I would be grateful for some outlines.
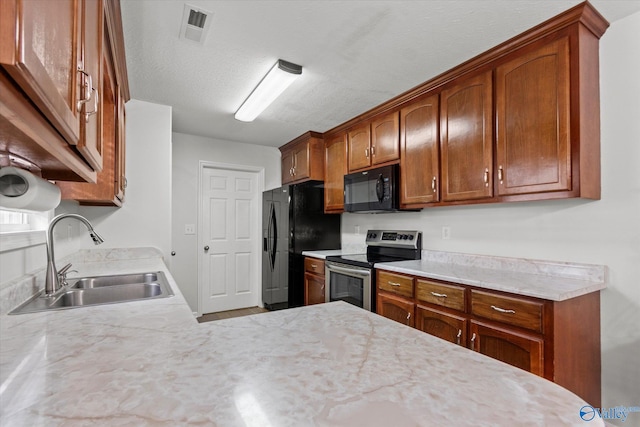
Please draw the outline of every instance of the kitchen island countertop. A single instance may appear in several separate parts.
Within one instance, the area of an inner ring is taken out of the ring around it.
[[[140,260],[73,265],[84,275],[164,270],[177,296],[170,298],[33,314],[0,316],[0,363],[1,397],[0,418],[5,426],[142,426],[146,425],[289,426],[322,425],[332,426],[449,425],[463,426],[564,425],[603,426],[601,419],[583,422],[578,413],[586,403],[572,393],[547,380],[350,305],[337,302],[198,324],[161,259]]]

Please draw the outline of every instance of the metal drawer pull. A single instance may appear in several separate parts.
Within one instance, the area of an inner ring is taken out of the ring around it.
[[[435,193],[436,192],[436,188],[437,180],[435,176],[432,179],[431,187],[433,192]]]
[[[456,337],[457,341],[457,345],[460,345],[461,341],[461,337],[462,331],[460,328]]]
[[[390,286],[394,286],[398,287],[402,285],[399,283],[388,281],[388,284],[392,285]]]
[[[408,326],[410,319],[411,315],[410,311],[407,316],[407,324]]]
[[[317,265],[315,264],[311,264],[311,267],[314,269],[318,268],[317,267]]]
[[[471,341],[471,349],[474,350],[474,345],[476,337],[476,333],[473,333],[472,337],[470,343]]]
[[[491,308],[501,313],[506,313],[515,314],[516,312],[515,310],[509,309],[505,309],[491,305]]]
[[[436,297],[443,298],[447,298],[447,295],[445,294],[438,293],[434,292],[430,292],[431,294],[432,295]]]

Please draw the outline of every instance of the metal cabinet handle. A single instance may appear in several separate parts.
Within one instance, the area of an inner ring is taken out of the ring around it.
[[[471,341],[471,349],[474,350],[474,345],[476,338],[476,333],[473,333],[472,337],[470,343]]]
[[[410,320],[411,316],[411,313],[409,312],[406,319],[407,320],[406,324],[409,325]]]
[[[392,285],[390,286],[394,286],[398,287],[402,285],[399,283],[388,281],[388,284]]]
[[[90,117],[98,112],[99,102],[99,93],[96,89],[92,87],[91,90],[92,94],[95,93],[94,100],[94,106],[93,111],[89,111],[84,113],[85,115],[85,122],[89,122]]]
[[[433,192],[435,193],[436,192],[437,178],[434,176],[432,179],[431,187]]]
[[[447,295],[445,294],[438,293],[434,292],[430,292],[431,294],[432,295],[439,298],[447,298]]]
[[[485,170],[483,174],[483,179],[486,187],[490,186],[489,185],[489,169],[487,168],[485,168]]]
[[[459,330],[456,337],[456,341],[457,345],[460,345],[461,341],[462,330],[460,328]]]
[[[504,172],[503,167],[501,164],[498,169],[498,177],[500,184],[503,184]]]
[[[204,251],[208,251],[210,248],[208,245],[206,246],[204,246]]]
[[[314,269],[318,268],[317,267],[317,265],[315,264],[311,264],[311,267]]]
[[[81,97],[78,101],[77,105],[78,111],[83,104],[87,102],[91,99],[93,86],[92,80],[92,76],[84,70],[82,66],[79,66],[77,70],[79,72],[88,79],[88,83],[83,87],[85,88],[84,92],[85,96]]]
[[[505,313],[514,314],[516,313],[516,311],[511,309],[505,309],[492,305],[491,306],[492,309],[501,313]]]
[[[368,158],[369,158],[369,149],[367,148],[365,148],[365,157]]]
[[[375,146],[372,146],[370,152],[371,150],[371,155],[374,156],[375,154]]]

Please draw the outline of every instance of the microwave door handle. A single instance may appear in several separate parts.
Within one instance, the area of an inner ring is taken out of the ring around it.
[[[382,203],[384,198],[384,185],[383,176],[384,175],[380,174],[376,182],[376,195],[378,199],[379,202]]]

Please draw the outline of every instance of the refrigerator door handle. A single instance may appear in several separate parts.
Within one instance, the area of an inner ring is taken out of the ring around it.
[[[272,272],[275,268],[275,260],[276,256],[277,238],[278,233],[277,230],[277,223],[274,205],[273,207],[273,203],[271,207],[270,228],[272,231],[272,237],[273,241],[270,255],[271,266]]]

